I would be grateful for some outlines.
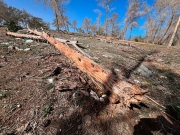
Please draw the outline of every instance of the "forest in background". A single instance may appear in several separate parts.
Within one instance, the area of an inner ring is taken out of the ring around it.
[[[115,37],[121,39],[135,40],[137,42],[143,42],[164,45],[168,44],[172,36],[178,21],[180,14],[180,4],[179,0],[154,0],[153,5],[148,5],[146,1],[138,0],[128,0],[128,4],[126,13],[125,17],[123,21],[119,21],[119,14],[114,12],[113,8],[119,8],[111,6],[116,0],[95,0],[99,6],[105,8],[101,12],[98,8],[91,12],[97,13],[96,21],[92,25],[92,18],[85,17],[81,27],[77,27],[77,20],[69,21],[70,16],[66,16],[66,10],[65,6],[68,6],[68,3],[70,3],[70,0],[35,0],[35,2],[43,2],[45,6],[50,6],[54,13],[55,18],[53,21],[53,27],[54,25],[59,32],[61,30],[69,32],[71,27],[72,30],[73,28],[73,32],[84,33],[88,33],[94,35],[99,35],[110,36]],[[8,7],[3,0],[0,0],[0,24],[2,25],[8,23],[6,22],[14,21],[15,24],[24,28],[28,26],[32,28],[36,28],[43,27],[49,29],[51,24],[44,22],[42,18],[35,17],[31,15],[24,10],[20,10],[16,8],[12,7]],[[138,35],[132,38],[131,33],[134,28],[142,29],[143,28],[146,33],[144,37]],[[171,45],[180,45],[180,31],[177,26],[176,35]],[[142,19],[146,20],[141,28],[139,24],[138,20]],[[105,19],[106,20],[102,21],[102,15],[105,15]],[[130,33],[128,37],[127,36],[128,31]]]

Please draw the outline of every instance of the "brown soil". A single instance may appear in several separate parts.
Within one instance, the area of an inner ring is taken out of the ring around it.
[[[83,44],[84,49],[89,55],[93,57],[93,60],[107,68],[112,70],[117,73],[123,74],[128,79],[136,83],[145,89],[149,89],[150,93],[147,95],[160,104],[165,106],[165,108],[159,106],[150,100],[144,104],[130,108],[126,108],[121,104],[111,104],[99,101],[90,96],[90,90],[96,91],[96,87],[92,83],[85,74],[75,67],[73,63],[66,58],[57,50],[52,46],[46,43],[39,43],[35,42],[28,44],[24,43],[23,40],[17,40],[11,37],[1,38],[0,43],[0,110],[0,135],[20,135],[24,134],[45,135],[107,135],[163,135],[169,134],[176,135],[180,134],[180,75],[180,47],[176,47],[166,48],[165,46],[151,45],[135,45],[131,46],[123,44],[115,44],[103,42],[93,38],[81,35],[60,35],[56,34],[57,37],[73,40],[77,40]],[[136,71],[142,63],[153,73],[153,77],[143,76]],[[32,48],[28,52],[6,49],[11,45],[21,48]],[[7,45],[2,42],[7,42]],[[53,82],[48,82],[53,80]]]

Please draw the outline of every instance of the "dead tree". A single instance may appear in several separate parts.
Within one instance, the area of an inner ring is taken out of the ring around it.
[[[45,32],[39,32],[35,29],[34,31],[29,29],[29,32],[37,35],[42,37],[47,40],[50,44],[54,45],[59,51],[76,64],[77,67],[83,72],[87,74],[89,78],[93,80],[93,81],[99,89],[100,93],[105,94],[106,94],[108,98],[111,103],[116,103],[120,102],[124,104],[125,106],[130,107],[132,103],[133,104],[139,105],[143,100],[143,95],[147,93],[149,91],[147,90],[143,90],[138,86],[137,85],[127,81],[127,80],[120,75],[116,75],[109,70],[106,69],[96,63],[90,59],[86,57],[80,53],[74,50],[68,46],[57,40],[49,35]]]
[[[175,35],[178,29],[178,27],[180,23],[180,15],[176,25],[171,38],[169,43],[168,46],[171,46],[173,42]]]

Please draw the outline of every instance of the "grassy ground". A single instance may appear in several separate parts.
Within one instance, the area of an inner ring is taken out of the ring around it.
[[[79,35],[58,35],[56,32],[56,37],[64,38],[81,42],[84,49],[89,55],[93,57],[92,59],[105,67],[123,75],[126,79],[136,83],[144,89],[149,89],[149,97],[165,107],[164,108],[156,104],[149,99],[147,103],[132,109],[126,108],[121,104],[110,104],[97,101],[89,95],[90,91],[94,89],[93,85],[86,75],[77,69],[72,62],[66,58],[50,44],[34,42],[30,44],[23,43],[23,40],[16,40],[12,38],[1,39],[0,44],[1,48],[0,57],[0,135],[19,134],[56,135],[72,135],[76,134],[83,135],[132,135],[162,135],[169,134],[176,135],[180,134],[180,91],[180,47],[174,47],[168,48],[164,46],[152,45],[137,45],[135,44],[131,46],[122,44],[115,44],[109,43],[85,36]],[[152,72],[152,77],[141,75],[138,70],[141,64],[145,66]],[[11,45],[21,48],[31,48],[31,50],[26,52],[24,51],[8,50],[7,47]],[[55,75],[52,74],[56,67],[59,67],[59,73]],[[2,42],[9,42],[7,45]],[[49,82],[50,78],[54,82]]]

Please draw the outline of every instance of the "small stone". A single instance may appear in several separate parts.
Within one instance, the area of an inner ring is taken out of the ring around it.
[[[140,81],[135,79],[134,82],[138,84],[139,82],[140,84]]]
[[[17,104],[17,107],[20,108],[22,106],[19,104]]]
[[[167,78],[166,76],[160,76],[160,78],[164,79],[168,79]]]
[[[103,93],[102,98],[106,98],[107,96],[108,95],[104,94]]]
[[[30,51],[31,49],[32,48],[28,48],[24,49],[24,51]]]
[[[161,59],[157,59],[157,62],[163,62],[163,60]]]
[[[14,50],[16,48],[13,46],[8,46],[9,51],[10,50]]]
[[[29,125],[25,128],[24,132],[25,131],[27,133],[33,128]]]
[[[99,100],[102,102],[106,101],[103,99],[105,98],[100,97]]]
[[[42,126],[45,127],[49,126],[49,125],[51,122],[51,120],[45,120],[44,122],[43,120]]]
[[[55,78],[52,78],[48,79],[49,84],[50,83],[53,83],[54,79]]]

